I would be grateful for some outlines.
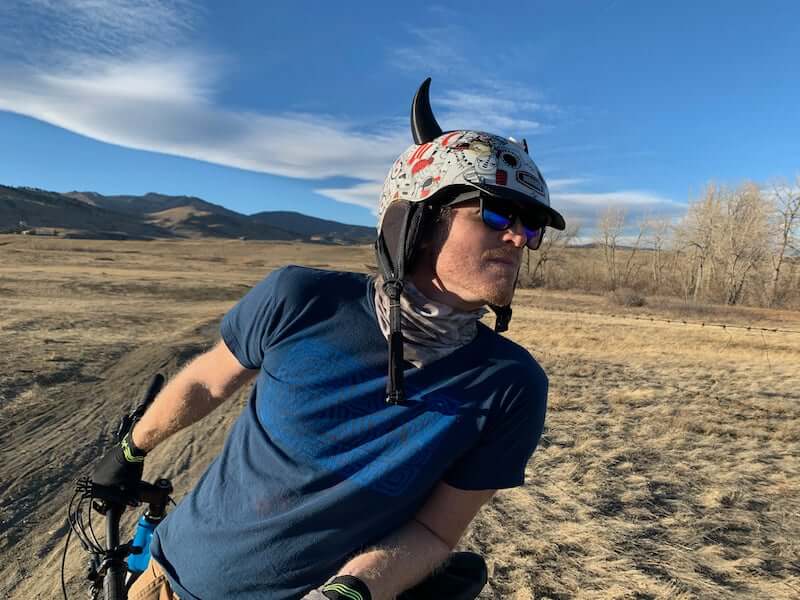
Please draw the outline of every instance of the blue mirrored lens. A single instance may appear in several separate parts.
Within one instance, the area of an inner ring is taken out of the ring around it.
[[[536,250],[541,243],[544,232],[544,227],[532,229],[525,227],[525,231],[527,238],[526,246],[531,249]]]
[[[495,230],[500,231],[507,229],[511,226],[512,222],[510,217],[496,212],[484,206],[481,212],[482,220],[487,226]]]

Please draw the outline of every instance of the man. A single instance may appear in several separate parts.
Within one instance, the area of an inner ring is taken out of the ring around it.
[[[120,446],[104,457],[94,477],[97,482],[123,484],[140,479],[142,456],[171,434],[205,416],[242,385],[257,377],[249,404],[232,429],[222,451],[192,491],[158,527],[153,540],[151,566],[132,589],[130,599],[170,598],[369,599],[475,598],[486,581],[486,566],[478,555],[452,552],[477,510],[499,489],[522,485],[525,468],[543,429],[547,389],[546,375],[527,351],[478,322],[487,304],[497,312],[496,329],[505,329],[524,247],[537,249],[547,225],[563,229],[563,217],[550,207],[547,188],[524,143],[472,131],[442,132],[430,111],[427,79],[416,95],[411,115],[415,144],[398,159],[387,177],[381,200],[376,248],[380,274],[375,276],[289,267],[274,272],[247,294],[222,320],[222,341],[188,365],[167,386]]]

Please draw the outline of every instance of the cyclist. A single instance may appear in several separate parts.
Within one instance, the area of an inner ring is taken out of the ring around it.
[[[430,108],[427,79],[415,96],[411,121],[415,144],[398,158],[386,179],[379,208],[377,276],[294,267],[279,268],[251,290],[222,320],[220,342],[186,366],[163,390],[125,439],[101,460],[93,479],[105,484],[139,481],[145,454],[170,435],[206,415],[241,386],[257,377],[248,405],[230,431],[224,447],[197,484],[155,531],[150,566],[131,590],[130,599],[171,598],[370,599],[475,598],[486,580],[486,565],[478,554],[452,552],[466,527],[497,489],[523,485],[525,467],[538,442],[545,418],[547,377],[528,351],[478,322],[487,305],[497,313],[495,330],[505,330],[524,248],[537,249],[547,226],[564,229],[563,217],[550,207],[547,186],[523,143],[476,131],[441,132]]]

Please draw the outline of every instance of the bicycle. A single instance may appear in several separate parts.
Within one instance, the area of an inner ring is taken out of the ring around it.
[[[126,600],[129,589],[146,567],[150,557],[150,541],[154,528],[166,516],[168,503],[174,504],[170,495],[174,489],[168,479],[159,479],[152,483],[140,481],[134,490],[95,484],[89,477],[82,477],[76,484],[76,490],[69,504],[68,517],[70,527],[64,548],[61,567],[62,593],[67,600],[64,568],[71,535],[75,534],[82,546],[90,555],[86,577],[90,583],[89,591],[91,600]],[[130,414],[123,416],[114,438],[114,443],[119,443],[133,425],[143,414],[160,390],[164,382],[164,376],[156,373],[142,401]],[[146,503],[147,507],[138,520],[132,541],[120,543],[120,519],[125,510]],[[92,525],[92,511],[96,511],[105,517],[105,545],[100,543]]]

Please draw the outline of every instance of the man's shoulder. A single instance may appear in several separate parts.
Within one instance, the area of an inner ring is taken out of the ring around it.
[[[511,372],[515,378],[520,378],[531,381],[546,381],[547,377],[542,367],[527,348],[487,327],[485,333],[490,342],[484,346],[488,355],[487,359],[500,370]]]
[[[323,294],[332,295],[347,295],[354,292],[363,293],[363,288],[368,278],[367,274],[343,271],[328,270],[297,265],[288,265],[271,272],[267,279],[272,279],[274,283],[273,288],[288,298],[306,298]]]

